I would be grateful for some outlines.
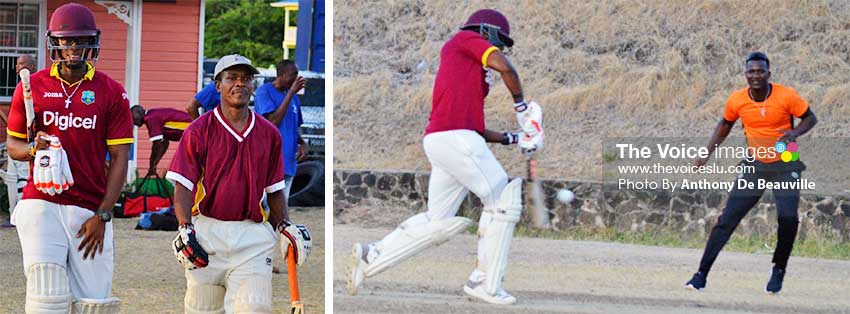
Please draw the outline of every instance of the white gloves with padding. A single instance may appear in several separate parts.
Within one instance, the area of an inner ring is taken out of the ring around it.
[[[33,181],[36,189],[51,196],[59,194],[69,189],[75,183],[70,168],[67,155],[60,142],[58,137],[54,136],[43,136],[42,138],[50,143],[48,149],[37,150],[34,157],[33,176]]]
[[[523,132],[520,136],[519,145],[523,153],[532,153],[541,150],[543,147],[544,133],[542,126],[542,109],[536,102],[532,101],[528,103],[522,102],[513,105],[516,112],[517,120]]]

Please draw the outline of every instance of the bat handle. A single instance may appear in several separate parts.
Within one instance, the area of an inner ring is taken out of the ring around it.
[[[290,245],[287,251],[287,259],[288,274],[290,293],[290,299],[293,304],[296,302],[300,302],[300,291],[298,283],[297,272],[297,267],[294,250]]]

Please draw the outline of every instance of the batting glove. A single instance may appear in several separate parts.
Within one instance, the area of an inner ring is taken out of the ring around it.
[[[196,235],[193,224],[181,224],[178,229],[178,234],[173,243],[174,254],[179,263],[186,269],[189,270],[206,267],[209,263],[209,256],[215,254],[210,245],[205,245],[210,249],[209,253],[201,245]]]
[[[69,189],[75,183],[70,169],[69,162],[66,151],[64,150],[58,137],[54,136],[51,139],[49,150],[54,150],[59,157],[57,167],[51,169],[52,175],[53,188],[56,190],[57,194]]]
[[[309,255],[312,248],[312,240],[310,232],[303,224],[293,224],[287,221],[283,221],[278,227],[279,232],[282,234],[281,249],[284,256],[289,256],[287,255],[289,248],[293,249],[296,263],[299,266],[303,265]]]
[[[523,132],[528,136],[533,137],[542,132],[542,109],[536,102],[532,101],[528,103],[521,102],[514,105],[516,112],[517,120]]]
[[[519,146],[523,154],[529,154],[540,151],[543,147],[544,135],[542,128],[537,135],[533,136],[523,133],[520,138],[519,142]]]
[[[70,188],[73,184],[73,180],[67,160],[67,155],[62,147],[58,137],[52,136],[44,138],[50,142],[49,148],[45,150],[37,150],[35,158],[35,166],[33,170],[33,180],[36,188],[42,192],[51,195],[57,195]]]
[[[518,122],[523,131],[519,140],[519,145],[522,152],[526,154],[535,152],[543,149],[544,133],[542,126],[542,108],[536,102],[532,101],[528,103],[522,102],[514,105],[515,108]]]

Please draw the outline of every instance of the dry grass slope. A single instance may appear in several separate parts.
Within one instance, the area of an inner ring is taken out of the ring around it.
[[[770,55],[774,81],[795,88],[811,103],[821,122],[809,136],[823,137],[850,136],[850,1],[629,1],[625,0],[579,1],[420,1],[350,1],[335,11],[334,20],[334,134],[335,168],[355,168],[429,170],[421,145],[421,137],[430,111],[432,86],[439,63],[439,49],[475,9],[490,7],[503,11],[512,23],[512,36],[517,41],[509,56],[521,74],[526,95],[544,105],[547,142],[539,161],[542,176],[549,178],[599,180],[603,169],[602,142],[607,137],[641,136],[668,137],[708,136],[721,116],[726,97],[734,90],[745,86],[742,57],[757,49]],[[512,130],[517,127],[507,91],[499,82],[487,99],[486,110],[488,129]],[[511,175],[522,175],[524,164],[516,151],[499,146],[490,146]],[[742,135],[739,122],[732,134]]]

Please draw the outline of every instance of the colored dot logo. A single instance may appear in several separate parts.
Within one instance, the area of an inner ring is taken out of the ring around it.
[[[780,156],[783,162],[788,162],[797,161],[799,158],[798,146],[796,142],[785,143],[783,142],[778,142],[774,145],[777,152],[781,153]]]

